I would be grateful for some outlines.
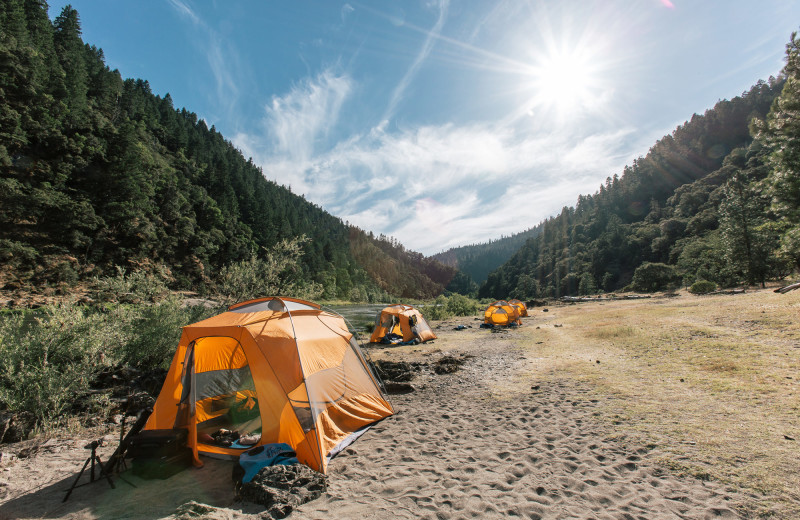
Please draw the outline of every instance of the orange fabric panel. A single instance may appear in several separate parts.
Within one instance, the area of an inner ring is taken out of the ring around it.
[[[410,341],[414,338],[409,321],[409,316],[405,313],[403,313],[398,316],[398,327],[396,327],[394,333],[402,336],[404,342]]]
[[[315,431],[304,432],[300,424],[290,403],[288,401],[281,414],[281,428],[278,436],[275,440],[267,441],[262,437],[262,442],[282,442],[291,446],[295,451],[299,461],[318,471],[323,471]]]
[[[361,428],[393,414],[391,406],[382,398],[372,395],[362,394],[341,402],[334,403],[324,412],[317,417],[316,428],[320,443],[323,463],[323,474],[327,469],[326,455],[337,445],[349,435]]]
[[[496,309],[490,316],[490,323],[498,325],[506,325],[510,323],[510,318],[507,312],[503,309]]]
[[[304,464],[317,471],[322,473],[326,473],[326,466],[324,458],[320,453],[319,448],[319,443],[316,434],[316,430],[312,430],[307,433],[305,438],[297,446],[293,446],[299,462]]]
[[[437,338],[436,336],[423,316],[417,309],[412,309],[409,313],[417,317],[417,323],[416,327],[419,337],[422,342],[433,340]]]
[[[186,347],[189,342],[184,331],[179,345],[174,356],[161,390],[153,407],[153,411],[147,421],[144,428],[146,430],[159,429],[169,429],[173,428],[176,418],[176,413],[177,405],[180,399],[182,388],[180,381],[183,369],[183,363],[186,353]]]
[[[341,365],[332,369],[320,371],[307,378],[305,386],[311,406],[319,413],[323,411],[332,403],[336,403],[344,399],[361,394],[371,394],[380,396],[381,392],[356,352],[350,347],[345,354]]]
[[[370,342],[375,343],[379,342],[387,333],[387,329],[378,325],[374,330],[370,338]]]
[[[235,369],[241,368],[248,365],[247,358],[237,339],[230,337],[213,336],[200,338],[195,341],[195,355],[194,359],[195,369],[195,373],[200,373],[218,370]]]
[[[509,300],[509,303],[513,305],[517,308],[519,315],[519,316],[524,317],[528,316],[527,309],[527,305],[523,302],[519,300],[515,299],[511,300]]]
[[[347,329],[343,318],[324,313],[316,316],[299,316],[294,319],[295,327],[297,331],[297,348],[304,376],[308,378],[319,371],[328,369],[341,365],[344,354],[350,348],[349,341],[352,335]]]
[[[248,357],[257,397],[262,421],[262,436],[261,443],[278,442],[286,429],[301,429],[295,417],[294,422],[285,420],[284,411],[289,404],[289,400],[275,370],[264,355],[260,348],[256,348],[254,340],[252,352],[248,350]]]
[[[268,358],[269,364],[285,393],[297,387],[303,380],[298,354],[290,321],[286,319],[279,319],[275,318],[260,322],[251,324],[246,327],[258,348],[265,363]]]

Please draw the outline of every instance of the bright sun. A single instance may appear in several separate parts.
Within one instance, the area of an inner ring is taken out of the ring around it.
[[[561,119],[596,107],[600,100],[600,87],[596,69],[590,54],[572,50],[567,52],[552,50],[549,54],[539,59],[537,64],[532,67],[531,71],[533,96],[531,100],[531,110],[535,112],[548,111],[555,111]]]

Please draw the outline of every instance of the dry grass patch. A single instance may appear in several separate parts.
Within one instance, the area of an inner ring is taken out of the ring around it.
[[[715,479],[756,494],[746,507],[754,514],[789,519],[800,518],[800,473],[796,464],[800,443],[800,319],[800,294],[776,294],[769,291],[756,291],[743,294],[698,297],[686,294],[670,299],[590,303],[551,308],[551,315],[541,321],[564,325],[524,331],[542,343],[524,342],[529,355],[539,361],[527,376],[538,377],[552,369],[593,384],[599,395],[609,396],[603,416],[619,434],[638,438],[644,443],[657,446],[653,458],[671,469],[703,479]]]
[[[634,327],[629,325],[609,324],[599,324],[596,328],[588,332],[591,337],[608,340],[613,339],[628,338],[636,335],[638,330]]]

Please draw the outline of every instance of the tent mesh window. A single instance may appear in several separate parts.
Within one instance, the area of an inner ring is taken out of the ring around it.
[[[243,435],[261,432],[261,419],[256,392],[249,364],[240,344],[233,338],[221,337],[201,338],[195,342],[194,365],[194,394],[198,425],[198,433],[205,433],[217,441],[226,444],[231,441],[230,437],[214,435],[224,429]]]

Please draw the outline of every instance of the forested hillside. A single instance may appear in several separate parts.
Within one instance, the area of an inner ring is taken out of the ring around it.
[[[301,285],[305,282],[325,298],[378,298],[385,293],[424,297],[437,295],[447,283],[439,271],[407,252],[392,258],[408,276],[392,281],[373,266],[362,266],[353,254],[368,246],[363,237],[336,217],[264,177],[264,173],[212,127],[185,108],[175,108],[169,95],[154,95],[145,79],[127,79],[105,65],[102,50],[83,42],[78,12],[68,6],[51,23],[45,0],[4,0],[0,5],[0,287],[10,290],[64,287],[92,277],[113,274],[118,267],[161,273],[174,288],[206,289],[213,286],[221,267],[261,256],[284,241],[301,239],[300,272],[291,273]],[[372,239],[372,248],[382,248],[381,241]],[[351,247],[350,237],[359,238]]]
[[[431,258],[426,258],[419,253],[407,251],[398,241],[382,235],[376,237],[353,226],[350,231],[350,242],[353,255],[359,264],[364,267],[381,288],[388,291],[391,287],[398,296],[430,298],[441,294],[455,276],[458,271]]]
[[[644,291],[665,289],[704,280],[720,286],[759,284],[788,275],[800,262],[800,95],[800,62],[797,38],[795,34],[787,48],[787,65],[779,78],[759,82],[742,96],[722,101],[703,115],[696,115],[654,145],[647,154],[604,183],[596,193],[579,197],[576,207],[567,207],[540,225],[541,234],[529,240],[505,265],[491,273],[479,292],[481,296],[526,298],[596,293],[624,288]]]
[[[446,265],[456,268],[466,275],[475,283],[480,284],[485,281],[489,273],[505,263],[528,239],[536,236],[540,230],[540,225],[536,227],[514,234],[484,243],[470,245],[458,247],[436,254],[430,257]]]

